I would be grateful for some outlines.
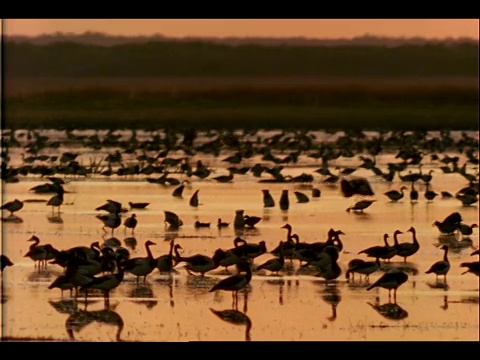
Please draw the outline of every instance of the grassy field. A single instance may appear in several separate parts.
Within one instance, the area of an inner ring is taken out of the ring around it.
[[[125,78],[11,78],[7,76],[4,85],[4,97],[3,128],[95,128],[99,129],[118,128],[136,128],[151,129],[169,127],[224,128],[245,128],[366,129],[454,129],[471,130],[478,129],[478,77],[398,77],[394,78],[368,77],[223,77]]]

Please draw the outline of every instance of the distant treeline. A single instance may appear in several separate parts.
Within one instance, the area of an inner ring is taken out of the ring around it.
[[[59,42],[42,45],[36,45],[24,42],[6,41],[3,48],[4,62],[4,76],[8,78],[33,77],[121,77],[248,76],[268,77],[279,76],[335,76],[356,77],[455,76],[478,77],[479,50],[478,43],[407,45],[393,47],[352,45],[331,47],[325,46],[266,46],[254,44],[230,45],[200,41],[180,42],[156,41],[134,44],[122,44],[111,46],[99,46],[82,44],[71,42]]]

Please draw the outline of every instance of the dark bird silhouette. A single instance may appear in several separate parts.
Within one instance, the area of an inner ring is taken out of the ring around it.
[[[223,279],[216,283],[208,292],[221,291],[232,291],[232,297],[234,308],[238,301],[238,292],[246,287],[250,282],[252,277],[252,273],[250,264],[247,260],[242,260],[237,263],[237,268],[240,271],[236,274]]]
[[[3,273],[4,268],[8,266],[13,266],[14,264],[6,255],[2,254],[0,256],[0,269]]]
[[[199,201],[198,196],[199,190],[197,189],[191,197],[189,201],[190,206],[194,207],[198,207],[199,205]]]
[[[22,209],[24,205],[25,204],[21,201],[17,199],[13,199],[15,200],[8,202],[4,204],[0,207],[1,210],[6,210],[10,212],[10,216],[13,216],[15,212],[16,212]]]
[[[442,260],[438,261],[431,265],[431,267],[424,273],[428,274],[433,273],[436,275],[436,279],[438,282],[438,276],[440,275],[444,275],[444,282],[446,282],[446,276],[450,269],[450,263],[447,256],[448,250],[448,245],[444,245],[440,248],[444,250],[444,256]]]
[[[268,189],[262,189],[263,197],[263,206],[266,208],[274,207],[275,206],[275,202],[273,198]]]
[[[288,189],[283,189],[281,194],[279,202],[280,208],[282,210],[288,210],[289,208],[289,198]]]
[[[138,223],[138,221],[136,217],[136,214],[132,214],[130,217],[126,218],[123,224],[125,227],[125,232],[127,228],[131,229],[133,234],[136,227]]]
[[[404,283],[408,280],[408,275],[404,272],[396,269],[392,269],[384,274],[365,290],[369,291],[372,289],[377,287],[381,287],[388,290],[389,296],[389,300],[391,297],[391,291],[394,290],[394,302],[396,302],[396,297],[397,289]]]

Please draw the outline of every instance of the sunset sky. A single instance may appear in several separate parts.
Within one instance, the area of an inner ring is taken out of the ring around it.
[[[67,32],[80,34],[89,31],[117,35],[147,35],[159,34],[172,37],[184,37],[188,36],[203,37],[296,37],[319,38],[349,38],[366,35],[385,36],[395,37],[454,38],[465,37],[479,39],[479,19],[473,19],[3,19],[3,30],[6,35],[22,35],[33,36],[41,34],[49,34],[57,32]]]

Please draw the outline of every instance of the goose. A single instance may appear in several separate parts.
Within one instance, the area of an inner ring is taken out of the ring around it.
[[[181,198],[183,194],[183,191],[185,187],[185,184],[189,182],[185,180],[183,180],[180,185],[176,188],[174,190],[172,193],[173,198],[174,197],[178,197]]]
[[[327,246],[333,246],[337,248],[338,252],[342,251],[343,247],[343,244],[339,236],[341,234],[345,234],[340,230],[336,231],[331,228],[327,233],[327,239],[325,242],[305,243],[300,243],[297,234],[291,236],[296,239],[296,245],[293,257],[300,261],[300,265],[305,267],[310,265],[312,261],[316,259],[323,251]],[[306,264],[302,265],[301,262],[306,262]]]
[[[6,255],[2,254],[0,256],[0,271],[2,271],[3,272],[6,267],[9,266],[13,266],[14,264]]]
[[[394,246],[390,246],[387,240],[389,236],[386,232],[383,236],[384,246],[373,246],[360,251],[358,254],[362,254],[363,253],[367,255],[367,257],[380,258],[386,261],[390,261],[396,254],[396,250]],[[399,230],[395,231],[394,236],[403,233]]]
[[[113,237],[114,233],[114,230],[120,226],[121,224],[121,218],[119,213],[110,213],[106,214],[100,214],[96,215],[96,218],[103,222],[103,229],[105,233],[107,232],[106,228],[110,228],[112,237]]]
[[[144,209],[151,203],[145,202],[137,202],[135,203],[130,201],[129,203],[128,201],[129,206],[131,210],[134,209]]]
[[[446,282],[446,276],[450,269],[450,263],[447,256],[448,250],[448,245],[444,245],[440,248],[444,250],[444,255],[443,260],[438,261],[431,265],[431,267],[424,273],[428,274],[433,273],[436,275],[436,279],[438,282],[438,276],[440,275],[444,275],[444,282]]]
[[[294,191],[294,196],[295,194],[298,203],[306,203],[310,201],[307,195],[303,193],[298,191]]]
[[[396,269],[392,269],[385,273],[371,285],[365,290],[369,291],[374,288],[379,287],[383,288],[388,290],[389,298],[390,300],[391,296],[391,291],[394,290],[394,302],[396,302],[396,297],[397,289],[404,283],[408,280],[408,275],[404,272]]]
[[[471,273],[476,275],[479,276],[480,272],[480,261],[475,261],[477,262],[462,262],[460,265],[460,267],[464,267],[468,269],[461,274]]]
[[[237,246],[237,253],[243,254],[240,256],[245,256],[253,260],[257,257],[267,252],[266,246],[266,242],[262,240],[258,243],[247,243],[244,239],[238,238],[234,239],[234,243],[242,243],[242,245]]]
[[[377,200],[373,200],[375,199],[369,200],[364,199],[362,200],[356,201],[354,204],[346,209],[347,212],[352,212],[350,211],[357,212],[363,212],[363,210],[367,208],[375,202]]]
[[[218,260],[219,266],[223,266],[225,270],[228,274],[228,267],[235,265],[242,259],[241,254],[240,256],[233,251],[229,249],[230,250],[217,249],[214,254],[212,258],[213,259],[214,258],[217,262]]]
[[[447,235],[453,234],[459,227],[460,224],[462,220],[461,215],[457,212],[455,212],[449,215],[442,221],[435,220],[432,225],[432,226],[436,226],[441,233]]]
[[[134,212],[130,217],[126,218],[124,222],[123,222],[125,233],[126,231],[126,229],[129,228],[132,230],[132,236],[134,233],[134,231],[138,223],[138,221]]]
[[[279,201],[280,209],[285,211],[289,209],[289,204],[288,189],[283,189],[281,193],[280,199]]]
[[[266,208],[274,207],[275,205],[275,201],[270,193],[268,189],[262,189],[263,199],[263,206]]]
[[[231,291],[234,304],[238,303],[238,292],[246,287],[250,283],[252,276],[252,272],[249,261],[242,260],[237,264],[237,268],[242,271],[240,271],[236,274],[223,279],[217,282],[208,292],[223,291]]]
[[[96,277],[95,277],[89,282],[80,287],[80,291],[85,291],[85,297],[87,297],[87,293],[89,289],[97,289],[102,291],[106,304],[108,304],[111,291],[120,285],[124,278],[124,270],[122,265],[117,263],[117,272]]]
[[[52,289],[57,288],[61,290],[62,298],[64,290],[70,290],[70,296],[75,289],[74,299],[78,298],[79,289],[83,286],[87,284],[94,278],[78,268],[77,259],[73,257],[66,268],[64,273],[60,275],[52,281],[48,287],[48,289]]]
[[[145,243],[145,248],[147,253],[147,257],[142,257],[130,258],[121,264],[123,267],[125,272],[131,273],[137,277],[137,285],[139,282],[139,278],[143,275],[143,282],[146,283],[146,277],[156,268],[157,264],[157,260],[153,256],[149,246],[153,245],[157,245],[149,239]]]
[[[424,195],[425,199],[427,199],[429,202],[434,200],[434,199],[438,194],[434,191],[430,189],[430,185],[431,184],[427,183],[426,188]]]
[[[199,190],[197,189],[191,197],[189,201],[190,206],[194,207],[198,207],[199,205],[199,200],[198,196]]]
[[[245,217],[243,209],[238,209],[235,211],[234,224],[234,228],[237,229],[244,229],[245,225],[245,221],[244,217]]]
[[[282,248],[283,244],[283,241],[280,241],[279,244],[280,251],[279,252],[280,256],[272,259],[270,259],[260,265],[255,269],[258,271],[264,269],[274,273],[274,274],[278,275],[279,271],[283,269],[285,261],[283,252]]]
[[[202,277],[208,272],[215,269],[219,266],[219,262],[218,257],[210,257],[206,255],[200,254],[192,255],[194,256],[184,257],[179,253],[179,249],[183,249],[178,243],[174,247],[175,256],[176,254],[177,264],[185,261],[186,265],[185,268],[190,275],[195,275],[195,273],[199,273]]]
[[[229,226],[229,223],[227,222],[222,222],[221,218],[218,218],[217,223],[218,230],[219,229],[224,228]]]
[[[210,223],[209,222],[205,223],[207,222],[201,222],[197,220],[196,222],[195,220],[194,227],[197,228],[208,227],[208,228],[210,227]]]
[[[321,255],[325,254],[327,256],[320,256],[315,260],[310,263],[316,267],[319,272],[315,276],[324,278],[327,285],[332,279],[333,280],[337,279],[341,274],[341,269],[337,262],[339,256],[339,252],[337,247],[333,246],[326,246]]]
[[[406,242],[400,243],[398,241],[396,236],[394,236],[395,243],[394,245],[396,252],[396,256],[403,257],[404,259],[404,263],[406,263],[407,256],[408,257],[414,255],[419,249],[420,245],[417,239],[416,235],[416,231],[414,227],[410,227],[407,231],[412,233],[412,238],[413,242],[411,243]]]
[[[282,241],[282,245],[277,246],[276,248],[270,251],[270,254],[277,256],[279,256],[280,252],[280,249],[282,249],[284,257],[288,258],[293,259],[293,254],[295,250],[296,244],[296,243],[292,237],[292,227],[291,225],[287,223],[281,227],[287,229],[287,232],[286,241]],[[296,237],[298,241],[298,234]]]
[[[254,216],[244,215],[244,222],[245,226],[249,227],[250,228],[254,228],[257,223],[261,221],[261,218],[257,216]]]
[[[321,190],[317,188],[312,188],[312,192],[311,194],[312,198],[319,198],[321,195]]]
[[[126,211],[127,210],[123,208],[121,203],[110,199],[108,199],[105,204],[99,206],[94,209],[97,211],[105,211],[109,213],[114,213],[118,214]]]
[[[39,245],[40,239],[36,235],[32,235],[32,237],[26,241],[31,241],[35,242],[29,247],[29,249],[23,257],[28,257],[34,261],[35,267],[47,267],[47,260],[53,260],[59,252],[59,250],[55,249],[51,244]]]
[[[57,191],[57,193],[50,198],[45,205],[53,207],[52,208],[52,215],[54,212],[55,206],[57,209],[57,213],[60,214],[60,208],[63,203],[64,199],[64,189],[63,187],[59,185]]]
[[[415,189],[414,185],[414,181],[412,181],[411,184],[411,189],[409,195],[411,204],[412,203],[414,203],[418,201],[419,195],[418,190]]]
[[[164,255],[159,256],[156,260],[157,262],[157,266],[156,266],[160,273],[168,273],[172,271],[174,266],[173,250],[174,248],[174,242],[173,238],[170,242],[170,244],[169,253]]]
[[[471,235],[473,234],[473,230],[474,228],[478,228],[478,224],[474,223],[471,225],[461,223],[458,225],[458,229],[461,234],[461,235],[466,237]]]
[[[1,210],[6,210],[10,212],[10,216],[14,216],[14,213],[22,209],[24,205],[25,204],[21,201],[17,199],[13,199],[15,200],[8,202],[4,204],[0,207]]]
[[[384,195],[388,197],[392,202],[396,202],[403,198],[404,196],[404,190],[408,189],[407,188],[406,186],[401,186],[400,190],[399,191],[395,190],[391,190],[384,193]]]
[[[365,280],[368,281],[369,279],[369,275],[381,268],[380,267],[381,265],[378,257],[375,261],[365,261],[361,259],[352,259],[348,264],[348,269],[346,273],[346,277],[348,280],[351,274],[357,273],[365,276]]]

